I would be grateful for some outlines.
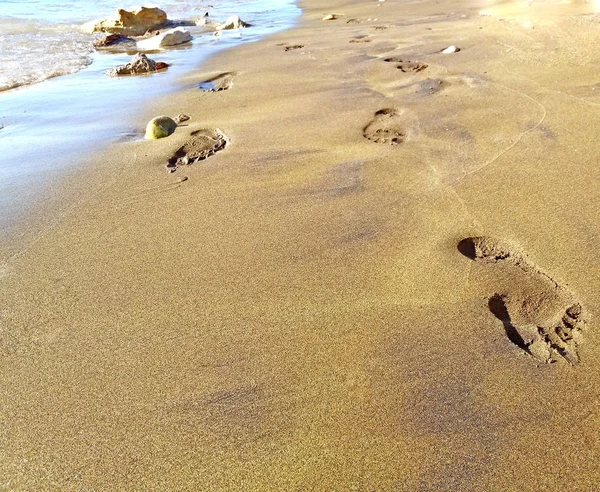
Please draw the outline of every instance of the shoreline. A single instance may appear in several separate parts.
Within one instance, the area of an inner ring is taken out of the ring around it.
[[[511,19],[479,15],[477,2],[460,9],[452,2],[370,2],[301,0],[302,16],[293,28],[219,54],[179,81],[184,89],[157,101],[132,118],[137,129],[156,115],[186,113],[192,118],[167,139],[121,143],[92,156],[85,174],[72,173],[61,188],[75,203],[50,230],[0,268],[3,296],[0,341],[4,362],[0,383],[2,475],[9,488],[79,488],[134,487],[227,490],[383,489],[420,490],[592,489],[600,480],[597,459],[600,418],[597,409],[600,349],[593,315],[599,311],[596,240],[600,231],[596,210],[598,99],[593,71],[600,58],[584,41],[594,34],[596,17],[539,18],[532,30]],[[554,327],[579,303],[589,315],[575,365],[560,357],[552,364],[538,360],[509,337],[529,323]],[[205,160],[168,173],[164,165],[198,128],[219,128],[231,143]],[[499,238],[494,261],[481,261],[459,246],[468,238]],[[193,87],[200,80],[231,71],[236,73],[230,90],[206,94]],[[508,322],[492,302],[500,297],[532,308],[518,319],[507,300]],[[321,21],[329,13],[343,14],[337,20]],[[461,51],[442,54],[452,44]]]
[[[3,105],[3,127],[0,134],[0,152],[4,157],[0,175],[0,225],[5,233],[0,242],[0,258],[10,257],[25,240],[24,234],[34,236],[41,232],[48,218],[48,211],[53,209],[52,216],[61,211],[67,194],[63,192],[56,198],[55,190],[62,188],[61,180],[66,179],[71,187],[74,180],[66,178],[68,174],[87,174],[86,164],[99,147],[106,149],[125,141],[143,139],[145,127],[136,116],[154,100],[182,89],[181,80],[207,58],[241,44],[252,42],[295,22],[294,17],[295,6],[291,4],[282,8],[275,18],[267,13],[248,11],[248,6],[241,9],[265,23],[241,32],[227,31],[216,40],[210,33],[199,34],[192,43],[150,53],[152,58],[169,62],[171,66],[165,73],[110,78],[103,73],[108,69],[130,60],[133,55],[117,51],[95,51],[94,62],[76,73],[50,79],[0,94]],[[230,11],[233,7],[222,7],[220,11],[222,15]]]

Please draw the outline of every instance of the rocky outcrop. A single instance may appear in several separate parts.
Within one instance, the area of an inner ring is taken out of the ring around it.
[[[132,75],[141,74],[158,71],[168,67],[167,63],[159,62],[149,59],[145,54],[139,53],[133,57],[131,61],[126,64],[111,69],[106,72],[108,76]]]
[[[116,14],[106,19],[99,21],[94,21],[84,25],[84,30],[95,32],[102,32],[129,35],[130,36],[139,36],[144,34],[149,30],[159,29],[167,23],[167,13],[156,7],[142,7],[129,11],[123,9],[119,9]]]
[[[137,45],[139,49],[148,50],[152,50],[164,47],[172,46],[186,43],[191,41],[192,39],[190,32],[181,27],[175,28],[164,31],[160,31],[151,37],[138,41]]]
[[[166,137],[170,135],[175,131],[177,127],[177,123],[171,118],[167,116],[159,116],[154,118],[147,124],[145,136],[149,139],[158,139]]]

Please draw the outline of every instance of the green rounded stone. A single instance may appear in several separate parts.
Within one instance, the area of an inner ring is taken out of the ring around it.
[[[177,127],[177,123],[171,118],[167,116],[159,116],[152,119],[148,124],[146,128],[146,138],[151,139],[158,139],[166,137],[170,135],[174,132]]]

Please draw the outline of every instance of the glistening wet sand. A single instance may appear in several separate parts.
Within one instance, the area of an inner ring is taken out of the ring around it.
[[[477,14],[484,6],[431,3],[306,1],[301,25],[266,40],[218,55],[184,81],[191,88],[152,105],[133,124],[141,129],[154,115],[186,113],[192,118],[166,140],[122,143],[95,157],[88,171],[64,182],[63,197],[75,205],[29,247],[7,260],[2,268],[1,476],[9,488],[153,488],[229,490],[594,490],[598,482],[600,357],[595,316],[598,311],[598,129],[596,15],[570,16],[567,4],[562,15],[525,29],[519,21]],[[559,353],[552,365],[532,356],[512,339],[494,301],[499,295],[515,329],[557,329],[576,303],[588,316],[574,363]],[[218,128],[230,140],[225,150],[168,174],[165,164],[196,130]],[[237,72],[230,90],[204,93],[196,84],[228,72]],[[464,249],[464,238],[488,238]],[[457,53],[440,53],[451,44],[461,48]],[[332,21],[320,20],[331,12],[343,15]],[[350,42],[365,35],[371,42]]]

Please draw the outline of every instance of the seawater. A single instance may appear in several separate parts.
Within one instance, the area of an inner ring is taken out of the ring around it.
[[[200,27],[188,27],[194,37],[192,43],[147,54],[153,59],[171,64],[167,71],[144,76],[107,77],[106,70],[129,61],[136,51],[125,53],[93,50],[92,43],[99,36],[82,33],[80,25],[88,21],[107,17],[120,8],[132,7],[111,0],[89,1],[67,0],[0,0],[0,90],[0,113],[0,230],[3,234],[26,218],[31,207],[66,169],[86,164],[73,157],[84,149],[102,147],[144,129],[131,129],[128,115],[137,111],[156,97],[177,89],[177,80],[187,72],[199,67],[204,58],[241,43],[250,42],[292,26],[301,11],[292,0],[212,0],[208,3],[188,0],[166,0],[157,5],[173,20],[188,20],[208,13],[214,21],[223,21],[234,13],[253,26],[235,31],[224,31],[218,37]]]
[[[91,42],[98,37],[82,32],[81,25],[89,21],[104,18],[115,12],[117,8],[129,8],[129,4],[120,4],[112,0],[89,1],[33,0],[0,0],[0,91],[6,90],[23,85],[36,83],[57,76],[73,73],[94,62],[94,50]],[[272,1],[237,1],[217,0],[208,6],[202,2],[186,0],[166,0],[157,5],[168,13],[169,20],[188,20],[200,17],[207,12],[220,16],[231,14],[251,16],[260,16],[262,10],[277,10],[288,7],[289,2],[276,0]]]

